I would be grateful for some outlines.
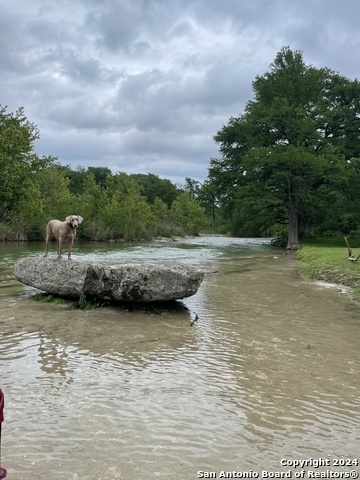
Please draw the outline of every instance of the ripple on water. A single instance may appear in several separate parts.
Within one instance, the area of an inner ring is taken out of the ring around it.
[[[15,478],[24,478],[44,469],[36,478],[75,478],[86,480],[90,478],[178,478],[189,480],[196,477],[197,470],[277,469],[281,458],[328,456],[338,454],[354,455],[358,452],[360,415],[358,367],[360,360],[357,338],[359,322],[335,292],[312,286],[299,279],[288,257],[273,259],[262,244],[244,246],[241,242],[218,239],[213,251],[208,239],[198,238],[192,245],[189,239],[182,247],[165,247],[168,259],[181,258],[218,273],[206,276],[198,294],[183,301],[190,311],[198,314],[199,320],[190,328],[190,313],[149,315],[106,309],[94,312],[72,312],[56,306],[34,304],[19,290],[2,297],[0,315],[0,370],[1,386],[6,394],[3,452]],[[105,249],[94,256],[113,261],[114,257],[131,260],[160,258],[165,252],[161,242],[157,246],[119,250]],[[80,254],[80,258],[92,258],[93,252]]]

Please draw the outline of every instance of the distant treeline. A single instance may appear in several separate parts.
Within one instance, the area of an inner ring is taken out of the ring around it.
[[[80,167],[75,170],[47,160],[47,164],[36,169],[28,164],[24,165],[23,175],[19,172],[12,177],[13,185],[8,182],[6,189],[1,190],[0,240],[44,240],[46,222],[54,218],[64,220],[67,215],[75,213],[81,215],[85,219],[78,232],[78,237],[88,240],[104,241],[111,240],[134,240],[149,239],[160,236],[172,236],[195,235],[205,230],[210,230],[211,221],[206,214],[205,209],[190,190],[187,183],[181,188],[152,174],[142,175],[128,175],[122,172],[113,175],[107,167],[90,167],[86,169]]]
[[[78,233],[79,238],[98,241],[151,239],[158,236],[193,235],[211,228],[212,220],[204,203],[198,197],[196,192],[199,188],[199,183],[186,178],[184,186],[178,186],[153,174],[142,174],[128,175],[123,172],[114,174],[106,167],[73,168],[59,164],[54,157],[38,157],[34,152],[34,141],[39,138],[39,132],[36,126],[28,121],[21,107],[15,114],[6,112],[6,107],[0,107],[0,240],[15,240],[20,241],[44,239],[46,223],[51,219],[63,219],[70,214],[79,214],[85,219]]]

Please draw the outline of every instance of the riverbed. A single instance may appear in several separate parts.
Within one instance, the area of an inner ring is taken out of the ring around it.
[[[36,290],[16,282],[12,272],[14,262],[22,256],[43,256],[44,244],[0,244],[0,386],[5,394],[5,420],[2,426],[1,465],[8,469],[8,477],[14,480],[33,478],[44,480],[130,479],[134,480],[220,478],[221,472],[246,472],[254,478],[262,478],[262,472],[291,472],[292,479],[301,468],[292,465],[293,459],[309,460],[306,470],[360,471],[356,464],[332,465],[339,459],[359,459],[360,431],[360,308],[337,286],[330,288],[301,277],[297,261],[283,250],[271,247],[267,239],[242,239],[210,236],[134,244],[75,243],[73,261],[85,259],[112,263],[173,260],[196,265],[205,271],[204,281],[195,295],[180,302],[182,308],[149,312],[107,307],[87,311],[71,310],[68,306],[40,303],[33,300]],[[322,466],[313,469],[310,459],[325,459]]]

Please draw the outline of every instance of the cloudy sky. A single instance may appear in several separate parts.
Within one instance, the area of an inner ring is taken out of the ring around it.
[[[263,74],[283,46],[302,51],[305,62],[320,67],[328,67],[350,78],[359,78],[360,60],[360,0],[10,0],[1,0],[0,8],[0,103],[12,112],[22,105],[28,119],[39,127],[42,138],[34,144],[37,154],[58,156],[60,163],[74,167],[107,166],[114,172],[139,173],[152,173],[182,185],[186,176],[201,181],[206,178],[210,158],[218,156],[218,148],[212,137],[233,116],[239,115],[252,97],[252,82],[257,74]]]

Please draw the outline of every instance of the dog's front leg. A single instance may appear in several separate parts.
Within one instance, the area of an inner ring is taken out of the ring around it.
[[[74,242],[74,238],[72,238],[69,240],[68,251],[68,260],[72,260],[71,257],[72,247]]]

